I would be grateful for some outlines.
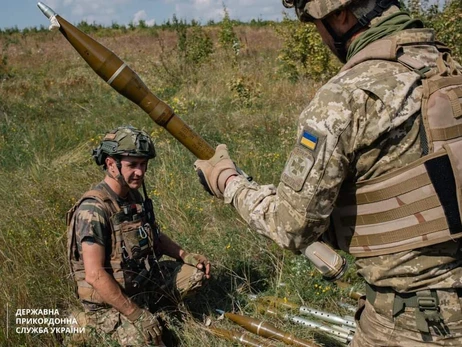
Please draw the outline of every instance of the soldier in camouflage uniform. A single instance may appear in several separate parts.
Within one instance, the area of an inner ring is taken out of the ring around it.
[[[116,340],[123,346],[143,346],[148,345],[162,346],[162,330],[154,311],[159,309],[158,302],[165,297],[174,303],[201,286],[206,279],[210,277],[210,264],[206,257],[199,254],[189,253],[163,233],[160,232],[154,216],[151,200],[147,197],[144,179],[149,159],[156,157],[153,142],[147,134],[132,127],[120,127],[106,134],[100,145],[92,152],[97,165],[102,165],[105,172],[104,180],[84,195],[68,213],[68,250],[72,277],[76,281],[78,296],[85,310],[75,315],[79,324],[84,325],[87,332],[93,331],[102,337],[107,336]],[[175,261],[157,261],[163,254],[175,259]],[[142,186],[144,191],[144,198],[138,190]]]
[[[281,247],[303,253],[306,247],[321,239],[355,256],[359,275],[365,279],[367,301],[357,315],[359,325],[351,346],[462,346],[462,259],[461,255],[462,155],[462,68],[451,57],[448,48],[435,41],[435,33],[403,11],[396,0],[282,0],[286,7],[294,7],[300,21],[314,23],[324,42],[345,65],[340,72],[321,88],[299,118],[298,138],[285,166],[278,186],[257,184],[238,174],[225,145],[219,145],[212,160],[196,160],[195,167],[201,182],[208,191],[232,205],[255,231],[273,240]]]

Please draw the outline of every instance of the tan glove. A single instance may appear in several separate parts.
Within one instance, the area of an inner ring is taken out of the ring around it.
[[[164,346],[161,337],[162,333],[162,329],[156,317],[152,313],[145,309],[142,309],[138,307],[133,313],[127,316],[127,319],[142,333],[145,340],[146,344],[157,346]]]
[[[200,254],[193,253],[189,253],[185,252],[185,254],[182,258],[183,262],[192,266],[194,266],[203,271],[204,271],[205,275],[207,279],[210,278],[210,271],[211,265],[208,259],[204,256]]]
[[[199,177],[200,182],[204,187],[207,192],[219,198],[223,198],[223,193],[225,189],[225,185],[228,178],[235,175],[238,175],[235,165],[229,156],[226,144],[221,144],[217,146],[214,156],[208,160],[197,160],[194,164],[195,169]]]

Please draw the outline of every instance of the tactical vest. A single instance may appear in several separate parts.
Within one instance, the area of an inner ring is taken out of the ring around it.
[[[140,281],[145,280],[148,275],[148,271],[154,256],[154,235],[151,227],[146,221],[144,210],[142,205],[138,203],[120,207],[115,199],[103,190],[90,190],[84,194],[80,200],[66,214],[68,242],[68,256],[71,274],[77,285],[77,294],[80,300],[98,304],[105,303],[89,283],[85,281],[85,268],[78,247],[75,228],[75,212],[82,202],[87,199],[95,199],[104,207],[104,211],[110,222],[110,236],[111,244],[106,246],[106,253],[109,249],[111,254],[106,254],[105,268],[121,286],[129,296],[137,294],[141,291]]]
[[[397,61],[416,74],[416,82],[422,90],[421,114],[423,126],[421,130],[421,145],[425,151],[420,159],[406,166],[377,178],[356,182],[354,188],[342,193],[332,215],[335,232],[340,248],[357,257],[364,257],[382,255],[428,246],[462,237],[461,215],[462,211],[462,70],[452,59],[447,48],[438,45],[439,56],[433,67],[427,67],[409,55],[403,53],[398,39],[377,41],[353,58],[356,62],[373,58]]]

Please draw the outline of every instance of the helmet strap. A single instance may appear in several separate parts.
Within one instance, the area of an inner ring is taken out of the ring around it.
[[[113,157],[111,157],[115,160],[117,169],[118,169],[118,174],[115,175],[115,176],[110,173],[109,170],[106,170],[106,174],[111,178],[115,180],[123,187],[127,187],[129,188],[128,184],[125,180],[122,174],[122,166],[121,161],[119,158]]]
[[[336,54],[339,59],[342,63],[345,63],[347,54],[346,44],[349,38],[346,38],[346,35],[340,36],[336,33],[326,19],[322,19],[321,21],[328,32],[329,34],[332,38],[334,42],[334,47],[336,51]]]
[[[116,158],[116,166],[119,172],[117,176],[116,175],[116,180],[124,187],[130,188],[129,187],[129,186],[125,179],[124,178],[122,174],[122,167],[121,160],[118,158]]]
[[[325,19],[322,19],[322,22],[326,29],[329,33],[334,41],[334,46],[337,52],[337,56],[339,57],[340,61],[344,63],[346,62],[347,50],[346,44],[353,36],[363,28],[369,25],[371,20],[382,15],[384,11],[385,11],[393,5],[400,6],[399,0],[377,0],[375,7],[369,12],[359,18],[357,23],[341,36],[339,36]]]

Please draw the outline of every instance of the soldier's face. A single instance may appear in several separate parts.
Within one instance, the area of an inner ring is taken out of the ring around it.
[[[130,157],[124,157],[121,161],[121,173],[130,188],[135,189],[139,189],[142,185],[147,168],[148,159],[144,158]]]

